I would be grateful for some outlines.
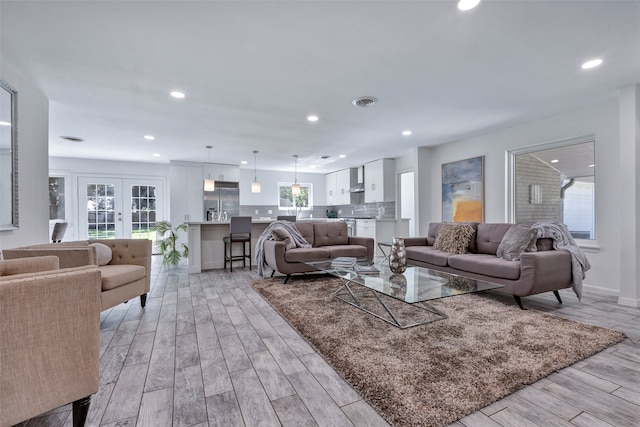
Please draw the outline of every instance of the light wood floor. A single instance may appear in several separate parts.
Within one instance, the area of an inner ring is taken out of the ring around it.
[[[386,426],[384,420],[346,383],[321,358],[248,284],[257,277],[257,272],[237,267],[233,273],[217,270],[189,276],[185,266],[164,270],[158,257],[153,257],[152,292],[143,311],[138,299],[104,312],[101,317],[100,391],[92,398],[88,426],[300,426]],[[558,305],[553,294],[524,298],[525,306],[575,320],[624,331],[630,338],[603,352],[554,374],[458,421],[455,427],[496,426],[640,426],[640,310],[617,305],[614,298],[586,293],[580,305],[571,291],[562,291],[564,304]],[[72,426],[69,405],[20,424],[28,426]]]

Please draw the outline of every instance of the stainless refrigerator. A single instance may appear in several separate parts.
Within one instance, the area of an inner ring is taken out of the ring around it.
[[[204,218],[208,221],[214,221],[227,220],[234,216],[239,216],[239,190],[237,182],[215,181],[215,191],[204,191]]]

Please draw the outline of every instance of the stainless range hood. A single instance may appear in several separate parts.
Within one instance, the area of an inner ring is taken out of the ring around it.
[[[361,166],[356,169],[358,170],[357,177],[357,183],[348,190],[352,193],[360,193],[365,191],[364,182],[364,168],[365,167]]]

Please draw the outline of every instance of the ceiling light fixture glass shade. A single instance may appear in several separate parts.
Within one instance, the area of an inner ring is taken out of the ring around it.
[[[252,183],[251,188],[252,193],[260,193],[261,191],[261,185],[259,181],[258,183],[257,176],[257,160],[256,156],[258,152],[257,150],[253,150],[254,158],[254,179]]]
[[[215,191],[215,180],[211,178],[210,173],[209,173],[207,178],[204,179],[204,191]],[[209,163],[211,163],[211,152],[212,146],[209,145],[204,148],[207,148],[209,152]]]
[[[297,167],[298,155],[293,155],[294,159],[295,159],[294,170],[294,184],[291,185],[293,195],[299,195],[301,192],[300,184],[297,183]]]
[[[480,2],[480,0],[461,0],[458,2],[458,6],[457,6],[459,10],[464,11],[470,10],[476,7]]]

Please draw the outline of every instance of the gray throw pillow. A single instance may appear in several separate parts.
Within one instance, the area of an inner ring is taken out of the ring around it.
[[[508,260],[516,261],[520,260],[521,254],[526,251],[537,237],[537,230],[525,226],[513,225],[503,237],[497,249],[496,255],[501,258]]]
[[[433,248],[444,252],[458,254],[463,254],[467,252],[470,240],[475,232],[474,228],[469,224],[455,223],[444,223],[440,229],[434,243]]]
[[[283,241],[285,244],[285,250],[296,248],[296,244],[294,240],[288,230],[283,227],[275,227],[272,231],[272,235],[275,241]]]

